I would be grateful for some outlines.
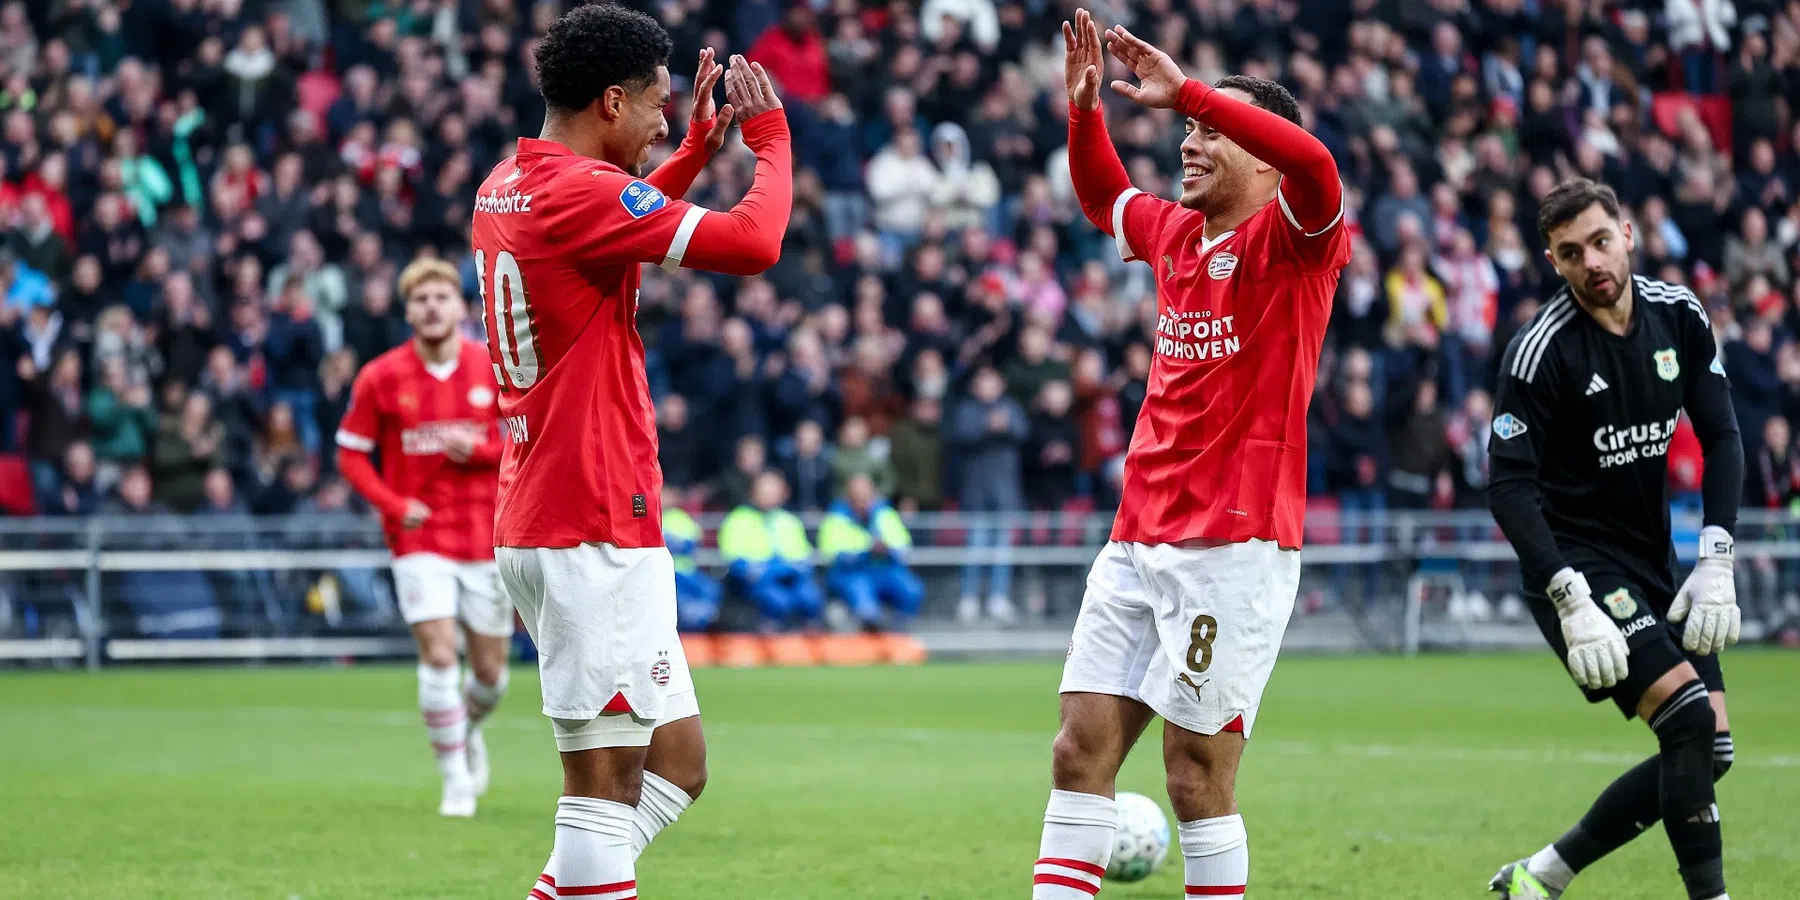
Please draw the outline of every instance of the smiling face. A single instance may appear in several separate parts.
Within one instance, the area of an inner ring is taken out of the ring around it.
[[[641,178],[649,162],[652,147],[667,137],[669,128],[664,112],[672,97],[669,73],[666,67],[658,66],[653,80],[634,90],[623,87],[611,89],[600,102],[612,105],[614,117],[612,122],[616,132],[621,161],[630,161],[624,168]]]
[[[1180,204],[1185,208],[1211,212],[1233,206],[1250,190],[1262,163],[1234,142],[1201,120],[1189,119],[1186,124],[1187,135],[1181,146],[1182,172]],[[1253,102],[1248,92],[1227,87],[1222,93],[1245,102]]]

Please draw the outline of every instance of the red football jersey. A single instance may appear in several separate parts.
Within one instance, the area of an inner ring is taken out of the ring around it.
[[[517,156],[498,165],[478,190],[471,239],[482,290],[492,377],[499,382],[499,404],[507,437],[503,450],[495,540],[499,546],[555,548],[594,542],[629,548],[663,546],[657,436],[636,318],[641,262],[678,266],[706,209],[681,201],[603,161],[575,155],[557,142],[521,138]]]
[[[1234,230],[1207,241],[1203,235],[1205,215],[1132,189],[1115,201],[1113,231],[1123,258],[1152,264],[1158,287],[1158,318],[1147,391],[1127,455],[1121,501],[1111,538],[1126,542],[1171,543],[1192,539],[1274,541],[1287,549],[1301,546],[1304,525],[1307,445],[1306,420],[1320,352],[1340,274],[1351,255],[1351,241],[1340,220],[1310,236],[1287,216],[1279,197]]]
[[[346,459],[345,474],[379,510],[389,546],[396,556],[424,552],[464,561],[492,560],[499,435],[496,406],[497,396],[485,349],[471,341],[463,341],[454,367],[429,370],[410,341],[377,357],[360,371],[353,386],[350,406],[335,437],[340,448],[362,454],[379,453],[380,481],[370,485],[366,460],[359,466]],[[444,452],[445,439],[455,429],[473,427],[485,439],[466,463],[453,462]],[[401,524],[407,498],[418,499],[433,511],[419,528],[407,530]]]

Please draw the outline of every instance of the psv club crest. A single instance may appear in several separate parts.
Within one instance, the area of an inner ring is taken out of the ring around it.
[[[1653,356],[1658,376],[1666,381],[1673,381],[1680,375],[1680,370],[1676,352],[1673,348],[1670,348],[1654,352]]]
[[[1614,618],[1623,621],[1635,614],[1637,610],[1636,602],[1625,588],[1621,588],[1605,596],[1602,602]]]
[[[1215,280],[1222,280],[1230,276],[1238,266],[1239,260],[1235,255],[1224,251],[1220,251],[1212,256],[1208,263],[1207,270],[1210,277]]]

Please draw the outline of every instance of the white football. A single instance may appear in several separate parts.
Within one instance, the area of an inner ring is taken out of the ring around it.
[[[1121,792],[1115,798],[1118,821],[1113,850],[1106,874],[1107,879],[1123,882],[1135,882],[1147,878],[1159,868],[1167,857],[1171,841],[1171,829],[1162,809],[1156,801],[1142,794]]]

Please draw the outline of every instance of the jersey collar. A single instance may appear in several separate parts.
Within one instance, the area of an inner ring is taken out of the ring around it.
[[[535,138],[520,137],[517,143],[517,157],[574,157],[578,154],[559,142]],[[603,169],[623,173],[622,169],[608,162],[592,158],[593,164]]]

